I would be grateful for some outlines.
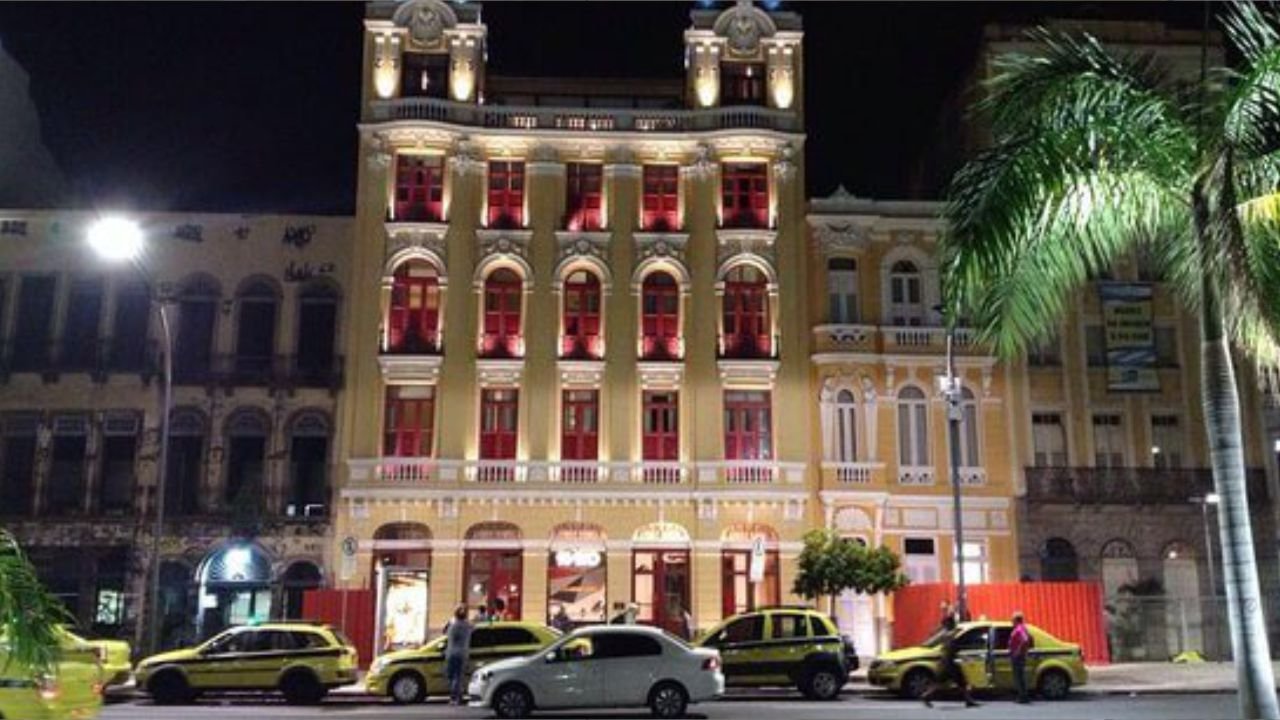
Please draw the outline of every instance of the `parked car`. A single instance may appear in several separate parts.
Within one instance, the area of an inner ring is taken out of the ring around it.
[[[140,661],[135,673],[137,684],[161,704],[189,703],[202,693],[222,691],[280,691],[291,704],[309,704],[321,701],[330,689],[356,682],[357,651],[341,633],[327,626],[303,623],[274,623],[226,630],[199,646],[159,654]]]
[[[672,718],[683,716],[689,704],[711,700],[723,694],[724,682],[718,651],[706,648],[695,648],[657,628],[641,626],[594,626],[576,630],[534,655],[498,661],[475,672],[468,687],[473,706],[491,708],[500,718],[522,718],[537,710],[584,708],[649,707],[655,717]]]
[[[1012,667],[1008,652],[1011,623],[1007,621],[964,622],[959,626],[957,659],[968,683],[975,689],[1014,690]],[[1030,686],[1046,699],[1057,700],[1067,696],[1071,688],[1087,684],[1087,673],[1079,645],[1063,641],[1035,626],[1027,624],[1034,642],[1026,663]],[[871,685],[888,689],[908,697],[919,697],[939,675],[942,652],[940,631],[920,645],[891,651],[876,658],[869,667],[868,680]]]
[[[836,625],[829,617],[812,609],[782,607],[764,609],[732,616],[712,628],[697,642],[699,646],[718,649],[721,655],[727,685],[731,687],[795,686],[808,698],[822,700],[834,699],[848,682],[849,674],[858,667],[858,659],[852,641],[840,633]]]
[[[53,673],[39,674],[10,657],[4,642],[0,639],[0,718],[15,718],[23,720],[86,720],[97,716],[102,704],[101,668],[96,661],[88,662],[64,658],[55,664]]]
[[[127,684],[132,674],[131,647],[126,641],[107,639],[86,639],[65,626],[61,626],[60,631],[63,638],[63,649],[84,648],[91,648],[102,668],[102,682],[105,690]]]
[[[421,702],[432,695],[447,695],[449,690],[444,668],[445,637],[441,636],[419,648],[390,652],[379,656],[372,664],[365,681],[367,693],[377,696],[385,695],[400,704]],[[468,665],[465,672],[468,677],[478,669],[498,660],[532,654],[561,637],[561,632],[540,624],[525,622],[494,622],[477,626],[472,633]]]

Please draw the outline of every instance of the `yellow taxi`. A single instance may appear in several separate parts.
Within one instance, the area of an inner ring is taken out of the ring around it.
[[[444,669],[445,637],[441,636],[419,648],[389,652],[378,657],[372,664],[365,681],[367,693],[376,696],[388,696],[397,704],[418,703],[433,695],[448,695],[449,690]],[[536,652],[560,636],[560,631],[535,623],[511,621],[496,621],[477,625],[472,634],[464,687],[474,671],[497,660],[528,655]]]
[[[772,607],[735,615],[714,626],[694,644],[720,651],[727,687],[794,686],[810,699],[829,700],[836,698],[848,681],[850,673],[858,668],[858,659],[851,640],[840,633],[835,623],[827,616],[810,608],[798,607]]]
[[[971,687],[977,690],[1011,690],[1015,688],[1008,646],[1012,625],[1007,621],[977,621],[960,624],[957,629],[956,648],[957,661]],[[1045,699],[1056,700],[1066,698],[1071,688],[1087,684],[1087,673],[1079,645],[1063,641],[1043,630],[1027,623],[1033,642],[1027,661],[1028,686]],[[940,631],[918,646],[898,649],[877,657],[868,668],[868,681],[871,685],[894,691],[909,697],[918,697],[940,676],[942,655],[941,640],[944,632]]]
[[[86,649],[92,652],[102,667],[102,682],[105,689],[126,684],[130,678],[132,670],[130,645],[126,641],[106,639],[86,639],[65,626],[60,626],[58,631],[64,651],[80,652]]]
[[[225,691],[280,691],[290,704],[313,704],[321,701],[330,689],[356,682],[357,651],[340,632],[325,625],[301,623],[268,623],[254,626],[232,628],[217,635],[199,646],[162,653],[145,659],[139,663],[135,673],[137,686],[147,692],[159,704],[189,703],[202,693]]]
[[[0,718],[19,718],[23,720],[86,720],[97,716],[102,704],[101,667],[95,662],[64,659],[54,665],[52,672],[45,674],[36,673],[29,667],[11,658],[6,647],[0,641]]]

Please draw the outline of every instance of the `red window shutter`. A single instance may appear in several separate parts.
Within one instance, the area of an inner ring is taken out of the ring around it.
[[[674,461],[679,459],[678,413],[678,394],[674,392],[660,391],[645,391],[643,399],[643,459],[654,461]]]
[[[425,262],[412,261],[397,268],[393,280],[391,303],[388,320],[388,350],[392,352],[437,352],[439,348],[439,332],[440,288],[435,269]]]
[[[434,422],[434,387],[387,387],[384,420],[384,454],[389,456],[406,457],[430,457],[432,453]]]
[[[642,287],[642,316],[641,320],[642,342],[642,356],[647,359],[673,359],[679,356],[679,288],[673,278],[666,272],[654,272],[645,277]]]
[[[564,291],[562,356],[568,358],[580,358],[597,359],[601,357],[601,289],[599,279],[592,272],[581,270],[571,273],[564,285]]]
[[[566,228],[575,231],[588,231],[599,230],[602,226],[602,167],[598,164],[569,163],[566,168]]]
[[[645,165],[643,169],[643,196],[642,225],[645,230],[661,232],[679,230],[678,166],[673,165]]]
[[[514,228],[523,226],[524,162],[490,161],[489,167],[488,212],[488,226],[498,228]]]
[[[772,353],[772,341],[770,321],[768,311],[768,291],[766,277],[758,270],[749,266],[740,266],[730,270],[725,282],[722,311],[723,319],[723,352],[726,357],[770,357]]]
[[[724,396],[725,454],[726,460],[766,460],[772,458],[771,393],[759,391],[727,391]]]
[[[564,390],[562,397],[563,414],[562,421],[562,459],[583,461],[596,460],[598,456],[598,390]]]
[[[726,163],[722,168],[722,203],[723,223],[724,227],[757,228],[767,228],[769,204],[767,166],[762,163]]]
[[[483,389],[481,400],[480,455],[482,459],[506,460],[515,458],[518,435],[518,391],[509,389]]]
[[[395,219],[402,221],[439,222],[443,217],[443,166],[440,158],[410,155],[397,156]]]
[[[523,291],[521,279],[511,270],[502,268],[489,275],[484,285],[484,310],[482,354],[487,357],[514,357],[520,354],[520,331],[522,295]]]

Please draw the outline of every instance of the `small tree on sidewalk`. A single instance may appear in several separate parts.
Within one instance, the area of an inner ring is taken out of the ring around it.
[[[836,598],[847,589],[866,594],[889,593],[905,586],[909,581],[901,571],[899,557],[886,547],[869,548],[852,538],[843,537],[831,530],[814,530],[805,535],[803,549],[798,560],[798,569],[793,588],[793,593],[814,601],[823,596],[828,598],[828,612],[834,615]]]

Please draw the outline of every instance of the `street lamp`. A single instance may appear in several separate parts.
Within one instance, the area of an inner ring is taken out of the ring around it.
[[[956,319],[948,314],[943,306],[933,308],[942,315],[946,330],[946,375],[938,380],[939,388],[946,402],[949,436],[949,456],[953,503],[954,544],[957,594],[955,612],[960,622],[968,617],[963,530],[963,517],[961,503],[960,453],[962,409],[960,380],[955,372],[954,345]]]
[[[1210,505],[1216,507],[1220,501],[1220,495],[1215,492],[1210,492],[1201,497],[1193,497],[1192,501],[1197,503],[1201,506],[1202,514],[1202,521],[1204,533],[1209,584],[1209,596],[1213,613],[1215,632],[1215,646],[1220,636],[1217,631],[1218,624],[1217,620],[1216,589],[1216,567],[1215,552],[1210,529],[1209,510]]]
[[[163,369],[163,392],[162,396],[159,465],[155,498],[155,516],[151,547],[151,560],[148,583],[149,595],[147,611],[149,615],[147,646],[152,653],[159,650],[160,605],[160,541],[163,531],[169,438],[169,422],[172,404],[172,338],[167,307],[154,293],[154,285],[142,260],[144,233],[136,221],[120,216],[105,216],[95,221],[88,229],[86,236],[87,243],[100,258],[112,262],[131,262],[147,280],[151,304],[156,308],[161,330]]]

